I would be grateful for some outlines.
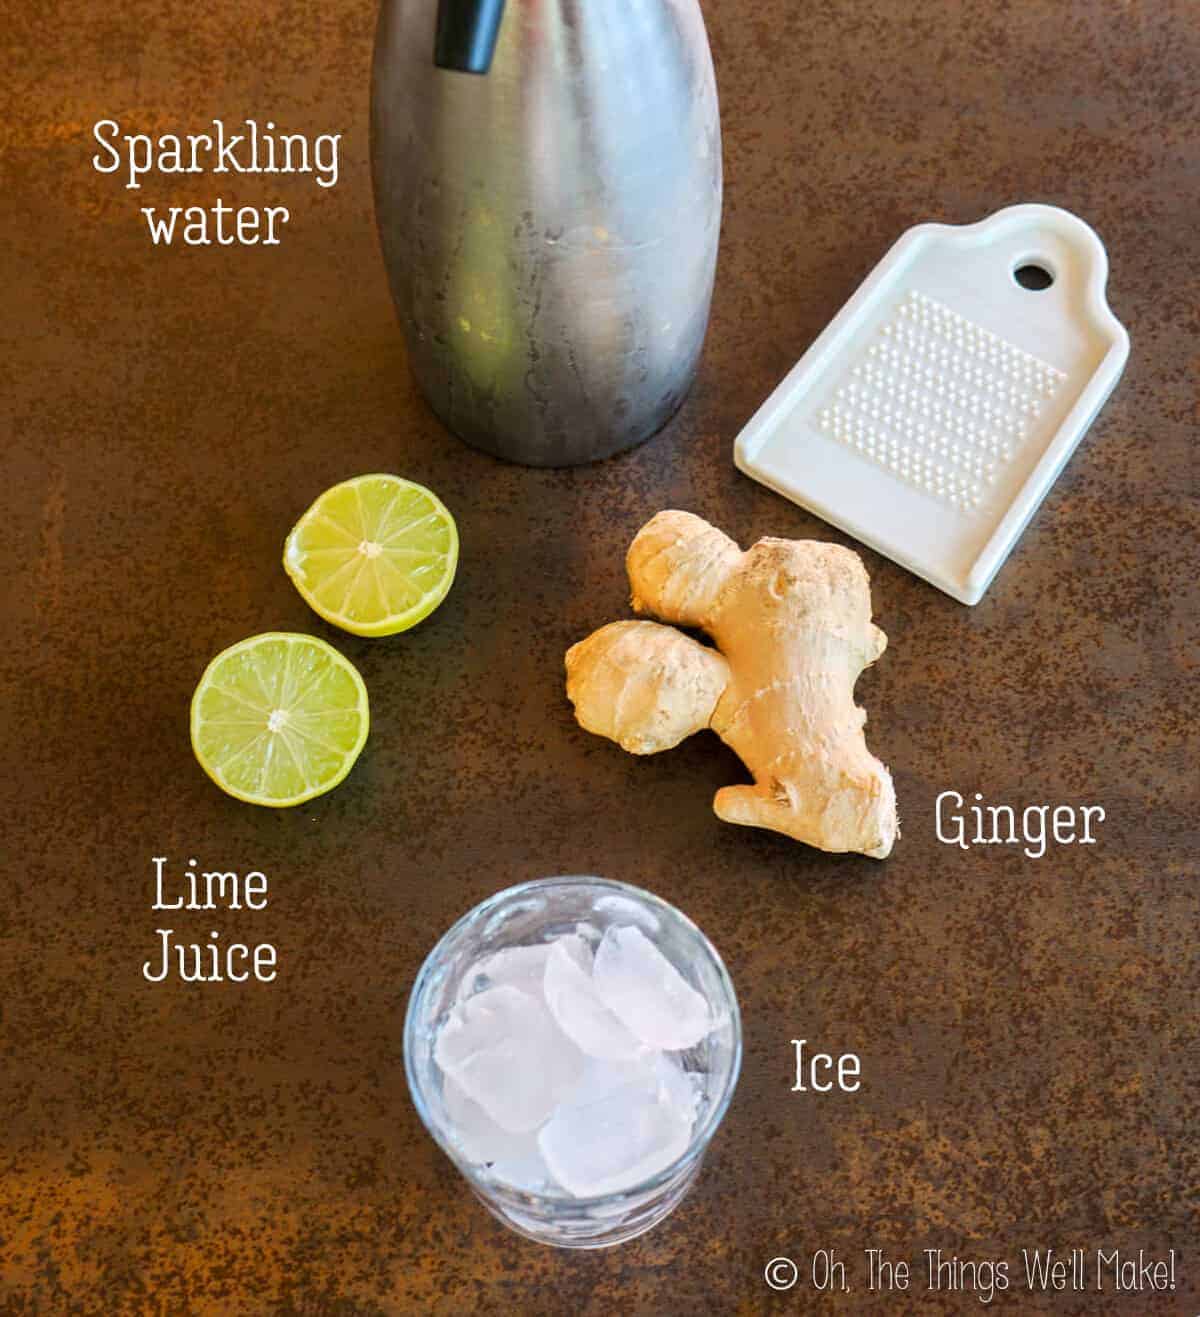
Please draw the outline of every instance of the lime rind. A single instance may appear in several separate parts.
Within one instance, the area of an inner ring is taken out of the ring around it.
[[[332,789],[345,778],[359,756],[369,732],[369,705],[365,684],[353,665],[322,639],[297,633],[272,632],[251,637],[221,652],[209,663],[195,690],[189,715],[193,753],[208,776],[225,792],[246,802],[277,808],[295,807]]]
[[[456,575],[459,544],[454,518],[433,492],[415,482],[377,472],[347,480],[326,490],[299,519],[284,543],[283,567],[308,605],[329,623],[356,634],[375,637],[395,634],[413,627],[440,606]]]

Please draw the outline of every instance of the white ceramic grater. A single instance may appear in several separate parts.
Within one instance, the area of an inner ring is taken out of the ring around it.
[[[1030,204],[1009,207],[972,226],[920,225],[901,238],[747,424],[736,441],[735,460],[739,469],[856,537],[965,604],[977,603],[1118,380],[1128,355],[1128,335],[1106,303],[1107,256],[1091,227],[1061,208]]]

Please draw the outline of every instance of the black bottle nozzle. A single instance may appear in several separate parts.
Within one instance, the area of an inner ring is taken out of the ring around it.
[[[476,74],[486,74],[490,68],[506,0],[438,0],[437,22],[434,61],[437,66],[445,69]]]

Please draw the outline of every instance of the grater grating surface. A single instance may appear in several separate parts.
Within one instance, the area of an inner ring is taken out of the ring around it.
[[[965,603],[977,602],[1121,373],[1128,350],[1128,338],[1104,302],[1107,259],[1097,236],[1081,221],[1054,207],[1015,206],[967,228],[924,224],[903,237],[743,430],[734,452],[739,468],[856,536]],[[1014,272],[1031,264],[1051,281],[1047,289],[1022,286]]]
[[[1066,375],[916,290],[911,289],[867,351],[867,359],[851,368],[836,391],[833,402],[818,413],[821,431],[912,485],[965,512],[979,506],[988,487],[995,485],[997,467],[1012,460],[1014,449],[1028,439],[1030,427]]]

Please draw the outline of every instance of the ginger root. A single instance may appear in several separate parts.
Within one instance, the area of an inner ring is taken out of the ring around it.
[[[669,749],[694,732],[710,727],[736,752],[754,776],[754,785],[724,787],[714,797],[714,811],[724,821],[775,830],[824,850],[887,857],[899,832],[894,789],[888,769],[868,751],[863,733],[866,714],[852,699],[857,676],[885,650],[886,636],[872,623],[869,580],[861,559],[851,550],[828,543],[764,538],[744,553],[729,537],[696,515],[664,510],[637,534],[626,557],[634,611],[705,631],[718,645],[715,650],[658,621],[612,622],[571,648],[566,654],[567,692],[581,726],[641,755]]]

